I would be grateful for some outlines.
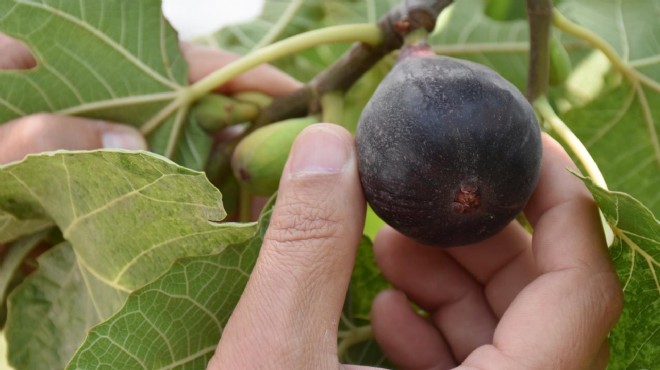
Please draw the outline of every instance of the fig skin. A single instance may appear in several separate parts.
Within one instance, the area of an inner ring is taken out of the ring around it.
[[[271,196],[278,188],[281,176],[295,138],[306,127],[320,121],[314,116],[294,118],[270,124],[257,129],[242,139],[235,149],[230,163],[235,176],[244,187],[254,195]]]
[[[356,133],[356,140],[360,178],[367,201],[385,222],[405,235],[425,244],[443,247],[471,244],[495,235],[511,222],[524,207],[538,183],[542,151],[540,129],[533,109],[517,88],[495,72],[480,64],[437,55],[427,56],[412,55],[400,60],[381,83],[362,112]]]

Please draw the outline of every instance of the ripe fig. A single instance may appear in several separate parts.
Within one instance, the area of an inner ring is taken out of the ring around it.
[[[537,184],[540,175],[541,145],[540,130],[533,109],[517,88],[489,68],[476,63],[446,57],[420,54],[401,59],[381,83],[362,112],[356,134],[360,178],[367,200],[377,214],[387,223],[404,234],[425,244],[446,247],[470,244],[492,236],[504,228],[523,208]]]
[[[295,138],[305,127],[318,122],[318,117],[309,117],[289,119],[262,127],[247,135],[236,147],[232,156],[231,163],[232,169],[237,179],[249,190],[256,195],[271,195],[277,190],[282,172]]]

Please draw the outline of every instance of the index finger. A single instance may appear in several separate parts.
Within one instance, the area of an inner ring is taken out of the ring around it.
[[[541,177],[537,188],[525,208],[525,214],[535,230],[533,240],[533,247],[537,263],[541,273],[573,268],[588,270],[595,272],[611,272],[612,268],[596,204],[593,198],[583,182],[577,177],[570,173],[569,169],[575,172],[579,171],[560,144],[546,134],[543,139],[544,143],[544,157]]]

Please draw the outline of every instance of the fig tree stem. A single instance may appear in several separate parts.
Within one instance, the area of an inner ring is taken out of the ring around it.
[[[584,167],[589,177],[593,180],[595,184],[607,191],[608,187],[603,175],[595,161],[585,146],[566,124],[559,118],[545,96],[542,96],[534,101],[534,108],[542,119],[549,124],[552,129],[568,146],[571,151]],[[613,238],[613,232],[601,212],[601,218],[608,245],[612,244]]]
[[[179,109],[175,117],[174,123],[172,127],[168,142],[164,154],[165,157],[172,159],[178,143],[182,132],[185,126],[187,115],[189,108],[188,106],[183,106],[179,108]]]
[[[218,70],[189,87],[190,99],[195,100],[203,96],[224,83],[254,67],[298,52],[302,50],[328,43],[355,42],[362,42],[373,45],[378,44],[382,39],[381,31],[375,24],[350,24],[324,28],[299,34],[254,51]]]
[[[430,32],[435,28],[437,18],[442,11],[454,1],[451,0],[407,0],[384,15],[377,23],[382,35],[381,42],[375,45],[370,45],[363,43],[354,44],[342,57],[304,86],[289,95],[276,98],[268,108],[264,109],[253,128],[290,118],[303,116],[310,113],[317,113],[320,107],[319,99],[327,92],[336,91],[346,91],[363,75],[385,56],[403,45],[405,35],[419,28],[423,28]]]
[[[343,120],[344,102],[344,93],[341,91],[332,91],[324,94],[321,99],[322,113],[322,121],[328,123],[342,124]]]
[[[251,222],[251,217],[253,201],[253,196],[249,190],[243,184],[239,188],[239,222]]]
[[[527,0],[527,9],[529,25],[530,45],[528,80],[526,91],[526,95],[529,101],[533,101],[538,97],[543,95],[547,92],[549,84],[549,71],[550,55],[549,50],[550,28],[552,16],[552,0]]]

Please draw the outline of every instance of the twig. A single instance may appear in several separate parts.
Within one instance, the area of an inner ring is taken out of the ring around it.
[[[526,93],[527,98],[531,102],[540,96],[545,95],[548,89],[549,83],[549,48],[550,28],[552,20],[552,0],[527,0],[527,7],[530,37],[530,48],[528,78]]]
[[[382,32],[383,38],[379,44],[372,46],[362,43],[354,44],[341,58],[303,87],[289,95],[278,98],[268,107],[263,110],[252,129],[274,122],[311,113],[317,113],[320,109],[320,97],[329,92],[345,92],[365,73],[386,55],[402,46],[406,34],[418,28],[423,28],[431,32],[435,27],[436,20],[441,11],[451,4],[453,0],[410,0],[405,3],[392,9],[378,21],[378,25]]]

